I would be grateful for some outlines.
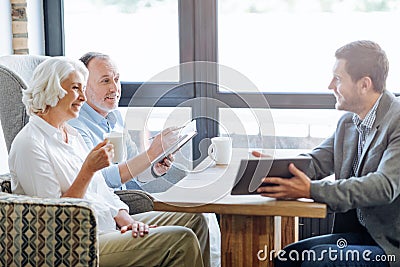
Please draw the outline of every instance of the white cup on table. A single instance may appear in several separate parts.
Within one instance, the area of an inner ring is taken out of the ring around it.
[[[208,154],[211,159],[216,162],[217,165],[225,165],[229,164],[231,159],[232,153],[232,139],[229,137],[213,137],[215,138],[211,138],[211,144],[208,149]]]

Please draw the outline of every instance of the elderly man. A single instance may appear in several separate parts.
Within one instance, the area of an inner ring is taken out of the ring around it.
[[[385,84],[388,72],[388,61],[385,53],[378,44],[371,41],[355,41],[336,50],[336,62],[333,68],[333,77],[329,86],[336,98],[336,109],[350,111],[339,120],[335,133],[309,154],[312,158],[311,166],[303,173],[292,164],[288,168],[293,175],[293,179],[284,179],[277,177],[267,177],[263,180],[279,186],[259,188],[259,192],[268,197],[285,198],[311,198],[319,202],[324,202],[336,213],[335,234],[310,238],[288,246],[277,258],[276,266],[390,266],[400,266],[400,169],[398,165],[400,158],[400,104],[391,93],[385,90]],[[292,251],[297,251],[299,255],[304,255],[304,251],[315,253],[315,257],[300,257],[298,259],[287,257]],[[319,180],[334,173],[335,181]]]
[[[86,94],[87,98],[87,102],[83,107],[78,118],[70,121],[69,123],[78,130],[89,147],[93,147],[103,139],[104,134],[113,131],[124,132],[124,124],[121,114],[117,109],[121,93],[121,88],[118,68],[108,55],[92,52],[90,52],[81,57],[81,61],[86,65],[89,70],[89,77]],[[143,189],[149,192],[158,192],[163,191],[183,177],[186,173],[174,170],[174,176],[165,175],[170,168],[171,163],[170,159],[165,159],[163,163],[159,163],[152,165],[149,169],[150,163],[148,157],[148,153],[139,153],[136,144],[129,138],[124,138],[127,154],[126,160],[107,168],[102,171],[108,185],[114,189]],[[156,178],[163,176],[162,179],[156,179],[148,183],[141,183],[135,178],[144,171],[149,176],[153,176]],[[153,141],[149,149],[160,144],[157,144]]]

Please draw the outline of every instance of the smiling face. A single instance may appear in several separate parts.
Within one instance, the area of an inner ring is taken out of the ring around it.
[[[109,112],[117,108],[121,93],[121,86],[119,78],[119,72],[115,64],[111,60],[102,58],[94,58],[88,63],[87,67],[89,71],[89,75],[86,92],[87,102],[90,106],[100,114],[105,117]]]
[[[333,70],[333,77],[330,83],[328,88],[332,90],[336,98],[336,102],[335,107],[338,110],[350,111],[351,112],[358,113],[360,110],[361,101],[360,100],[361,94],[359,84],[361,82],[353,82],[352,78],[347,72],[345,67],[346,65],[346,60],[342,59],[338,59],[335,64]]]
[[[76,71],[72,71],[68,76],[68,77],[61,82],[61,87],[68,93],[64,97],[60,99],[56,106],[50,109],[51,112],[56,112],[56,117],[62,122],[66,121],[70,119],[78,117],[80,109],[83,104],[86,100],[85,93],[85,81],[83,75]]]

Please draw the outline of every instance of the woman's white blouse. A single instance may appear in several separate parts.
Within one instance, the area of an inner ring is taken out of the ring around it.
[[[52,126],[38,116],[31,116],[30,120],[26,126],[20,131],[13,141],[9,155],[9,166],[12,179],[11,183],[13,193],[39,197],[58,198],[67,191],[77,176],[89,152],[88,148],[79,133],[73,128],[67,125],[68,143],[64,142],[60,131],[56,128]],[[100,171],[96,172],[89,185],[86,193],[84,199],[91,201],[93,205],[97,219],[99,233],[102,233],[116,230],[116,226],[114,218],[119,210],[124,209],[129,210],[128,206],[122,202],[107,185]]]

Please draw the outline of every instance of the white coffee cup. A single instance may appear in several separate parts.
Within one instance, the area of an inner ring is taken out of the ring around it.
[[[114,152],[113,163],[120,163],[124,161],[125,159],[125,153],[126,149],[124,143],[124,133],[120,132],[115,132],[105,133],[103,137],[109,140],[109,142],[113,144],[114,148]]]
[[[211,159],[215,161],[217,165],[225,165],[230,163],[232,152],[232,139],[228,137],[213,137],[215,138],[211,138],[211,144],[208,149],[208,154]]]

